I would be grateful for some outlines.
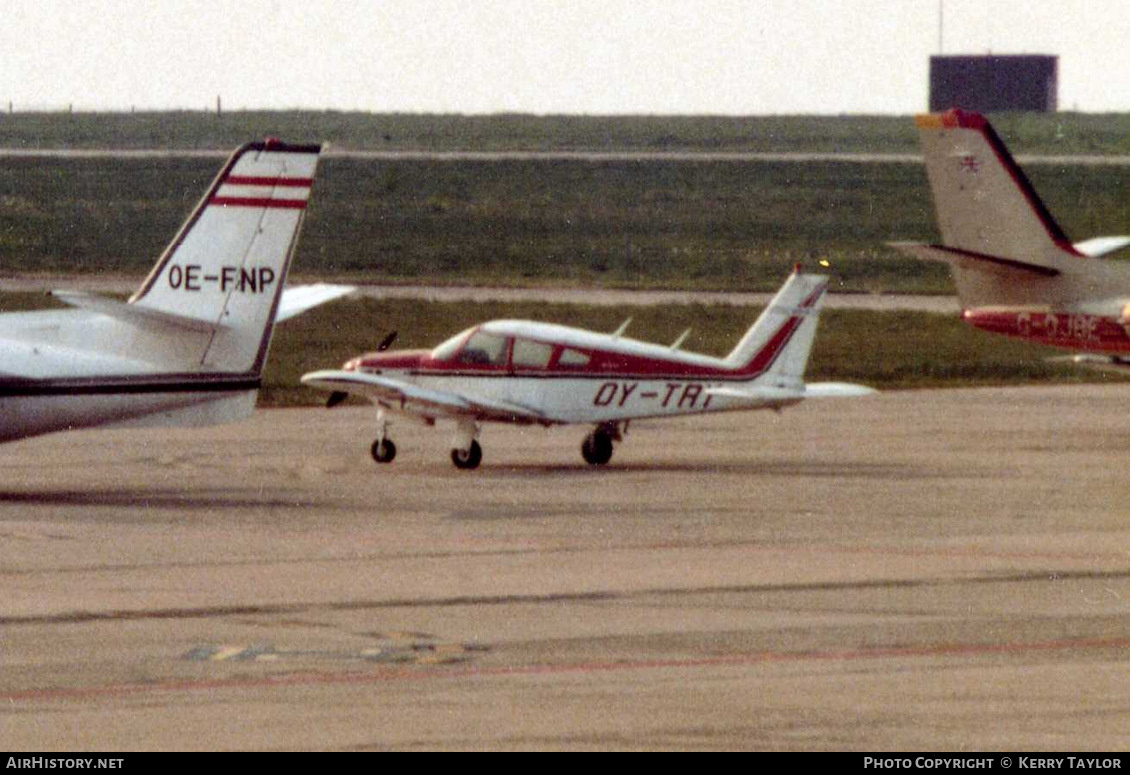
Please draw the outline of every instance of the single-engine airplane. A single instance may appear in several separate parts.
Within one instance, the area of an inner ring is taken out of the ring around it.
[[[296,245],[321,147],[269,141],[247,145],[236,150],[137,292],[126,302],[75,292],[53,292],[53,296],[74,308],[0,314],[0,442],[64,430],[107,425],[202,425],[241,419],[253,410],[275,322],[352,291],[348,286],[314,285],[282,290]]]
[[[915,257],[949,263],[963,310],[963,319],[979,329],[1062,348],[1084,351],[1069,360],[1088,366],[1125,371],[1130,365],[1130,265],[1100,259],[1130,245],[1130,237],[1098,237],[1074,244],[1070,242],[988,121],[980,114],[955,109],[945,113],[917,116],[942,244],[891,243],[895,247]]]
[[[457,421],[450,458],[458,469],[475,469],[483,457],[478,438],[481,422],[504,422],[546,426],[583,423],[596,425],[582,443],[582,458],[591,465],[607,464],[630,419],[664,417],[716,411],[784,408],[812,396],[851,396],[875,392],[860,386],[832,383],[805,386],[803,375],[816,331],[819,306],[828,282],[826,277],[801,273],[798,267],[727,358],[718,358],[679,350],[687,332],[670,346],[646,343],[622,336],[626,325],[609,335],[559,325],[515,320],[496,320],[469,328],[429,351],[375,352],[351,359],[339,370],[316,371],[302,376],[303,384],[331,392],[329,407],[351,394],[366,397],[378,406],[378,434],[371,451],[377,463],[391,463],[397,451],[388,433],[390,413],[399,413],[431,424],[443,417]],[[391,335],[378,350],[391,344]]]

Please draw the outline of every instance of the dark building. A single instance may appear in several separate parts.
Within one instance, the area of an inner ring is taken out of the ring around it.
[[[1011,111],[1055,112],[1057,108],[1058,68],[1058,57],[1043,55],[986,55],[982,56],[932,56],[930,62],[930,111],[937,112],[956,107],[982,112]]]

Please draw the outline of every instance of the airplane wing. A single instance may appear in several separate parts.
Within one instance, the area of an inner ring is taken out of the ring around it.
[[[450,392],[431,389],[387,377],[350,371],[324,370],[306,374],[300,379],[304,385],[331,392],[341,392],[364,397],[389,409],[431,417],[449,416],[454,417],[470,417],[485,421],[490,420],[547,424],[551,423],[546,416],[530,408],[507,402],[469,397]]]
[[[314,307],[347,295],[356,290],[354,286],[319,283],[315,284],[288,287],[283,291],[276,317],[276,322],[281,322],[296,316]]]

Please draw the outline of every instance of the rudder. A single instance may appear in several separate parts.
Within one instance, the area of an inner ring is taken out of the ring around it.
[[[273,140],[244,146],[234,153],[130,303],[154,311],[211,324],[212,334],[201,341],[195,357],[201,369],[209,372],[260,373],[269,347],[276,312],[307,205],[320,151],[318,145],[289,145]]]
[[[980,114],[954,109],[945,113],[916,116],[943,247],[973,254],[1055,269],[1065,255],[1079,255],[989,122]]]
[[[803,377],[815,335],[820,306],[829,281],[828,276],[803,274],[798,266],[752,326],[725,360],[728,366],[754,379],[770,373],[786,382],[803,383]]]

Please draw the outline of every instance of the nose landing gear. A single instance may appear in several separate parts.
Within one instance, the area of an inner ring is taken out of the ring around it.
[[[379,464],[391,463],[394,459],[396,455],[396,447],[392,440],[387,437],[388,425],[389,424],[383,409],[378,409],[378,435],[371,447],[371,454],[375,462]]]

